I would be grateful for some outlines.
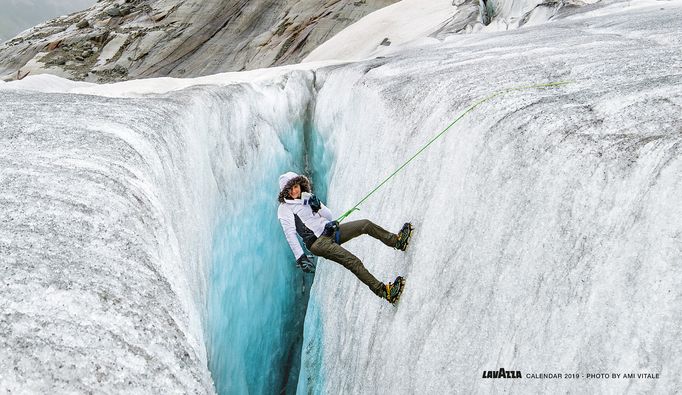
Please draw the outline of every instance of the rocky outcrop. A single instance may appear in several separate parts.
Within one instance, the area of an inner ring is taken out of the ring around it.
[[[345,27],[369,13],[398,0],[327,0],[322,2],[313,0],[269,0],[257,2],[245,0],[102,0],[87,10],[55,19],[38,26],[7,42],[0,49],[0,77],[5,80],[16,79],[28,73],[50,73],[76,80],[102,82],[161,76],[192,77],[228,71],[238,71],[298,62],[313,49]]]

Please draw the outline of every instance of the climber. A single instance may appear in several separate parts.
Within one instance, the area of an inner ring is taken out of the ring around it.
[[[307,273],[314,272],[314,264],[304,252],[296,237],[297,232],[311,253],[339,263],[352,272],[378,296],[394,304],[400,298],[404,285],[404,279],[398,276],[393,283],[385,284],[379,281],[368,271],[360,260],[340,245],[362,234],[368,234],[390,247],[406,251],[412,231],[411,223],[405,223],[398,234],[391,233],[366,219],[340,224],[333,219],[331,211],[313,194],[310,181],[304,176],[289,171],[279,177],[279,188],[280,186],[278,217],[289,245],[297,260],[297,266]]]

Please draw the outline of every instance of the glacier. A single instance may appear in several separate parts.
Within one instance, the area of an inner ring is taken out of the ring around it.
[[[403,221],[413,220],[416,230],[407,255],[378,247],[372,239],[353,241],[349,247],[384,282],[399,274],[407,277],[407,286],[397,309],[382,303],[336,264],[320,266],[311,292],[322,318],[322,329],[304,342],[304,350],[323,348],[322,354],[302,361],[303,370],[299,390],[317,393],[339,393],[532,392],[674,392],[682,387],[676,368],[682,361],[680,290],[681,210],[677,200],[682,185],[681,138],[682,73],[680,2],[652,2],[635,6],[618,4],[533,27],[508,32],[449,37],[444,44],[429,44],[388,56],[317,73],[324,83],[317,96],[315,126],[331,142],[337,159],[330,172],[329,207],[351,208],[362,195],[354,191],[368,191],[474,101],[506,87],[554,81],[571,81],[569,85],[551,89],[515,91],[483,103],[362,207],[361,214],[396,231]],[[585,374],[605,372],[660,372],[659,380],[587,380]],[[481,372],[501,369],[522,371],[524,380],[484,380]],[[529,373],[580,373],[581,380],[525,380]]]
[[[504,32],[491,31],[426,40],[363,61],[313,64],[192,79],[151,79],[107,85],[76,83],[42,75],[0,84],[0,200],[0,248],[4,269],[0,324],[0,389],[15,392],[134,392],[263,393],[280,391],[305,393],[552,392],[677,392],[682,386],[675,369],[682,364],[681,252],[682,124],[679,115],[682,104],[681,3],[665,1],[613,2],[542,24]],[[417,228],[407,253],[384,248],[371,238],[357,238],[347,245],[381,281],[400,275],[407,277],[406,289],[397,307],[380,300],[340,265],[320,259],[314,281],[297,271],[275,218],[278,175],[290,169],[312,175],[316,190],[339,216],[476,100],[508,87],[567,80],[563,87],[508,92],[483,103],[368,200],[348,220],[368,218],[394,232],[407,220]],[[605,373],[660,373],[660,379],[531,379],[531,373]],[[521,370],[523,379],[495,380],[481,378],[482,371]]]
[[[280,324],[291,320],[301,275],[291,265],[272,265],[272,261],[286,261],[286,242],[279,240],[270,247],[260,219],[270,217],[271,226],[276,226],[276,200],[267,196],[277,193],[275,173],[299,166],[303,157],[302,139],[296,138],[303,127],[310,98],[311,72],[300,71],[259,83],[193,87],[167,94],[120,97],[5,89],[1,90],[3,212],[0,236],[7,287],[2,298],[3,359],[0,389],[42,392],[99,389],[110,391],[213,392],[213,383],[207,369],[208,361],[232,375],[228,382],[219,375],[213,378],[219,390],[229,391],[230,385],[271,388],[272,380],[287,380],[277,373],[286,355],[277,355],[280,347],[289,349],[296,336]],[[205,344],[223,346],[227,338],[245,336],[240,354],[258,366],[275,371],[265,379],[230,364],[231,359],[207,354]],[[263,322],[240,327],[239,314],[252,315],[267,309]],[[26,82],[53,91],[58,85],[42,75]],[[61,81],[62,89],[83,89],[84,85]],[[243,296],[232,295],[234,281]],[[230,244],[237,242],[243,249],[235,251]]]

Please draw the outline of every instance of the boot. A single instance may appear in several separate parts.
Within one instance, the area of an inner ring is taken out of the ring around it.
[[[412,232],[413,228],[411,223],[405,223],[401,229],[398,233],[398,239],[396,243],[395,248],[402,251],[406,251]]]
[[[393,283],[384,284],[383,297],[391,303],[394,304],[398,301],[402,293],[404,287],[405,281],[401,276],[398,276]]]

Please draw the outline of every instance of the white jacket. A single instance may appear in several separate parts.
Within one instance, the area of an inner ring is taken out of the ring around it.
[[[322,203],[321,208],[315,215],[307,202],[301,199],[285,199],[285,202],[280,204],[278,208],[278,218],[290,247],[296,259],[300,258],[304,253],[298,241],[296,233],[300,235],[308,249],[312,244],[322,233],[326,224],[334,220],[331,211]]]

